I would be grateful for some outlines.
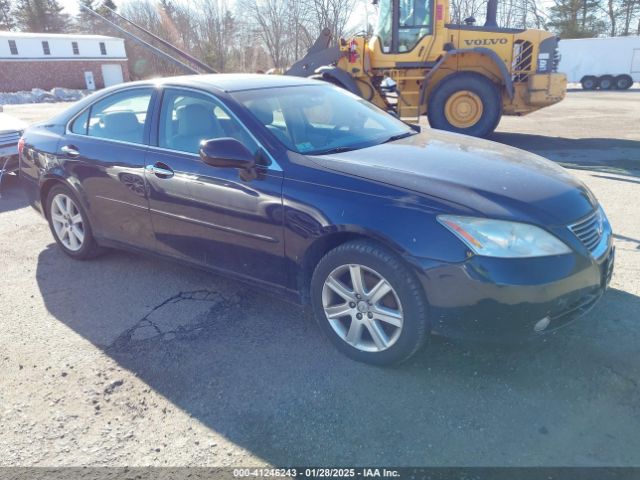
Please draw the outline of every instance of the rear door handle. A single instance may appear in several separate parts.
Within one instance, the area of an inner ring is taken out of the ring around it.
[[[74,158],[78,157],[80,154],[79,150],[73,145],[65,145],[60,148],[60,149],[67,157]]]
[[[153,165],[148,165],[145,167],[147,172],[155,175],[160,178],[167,179],[165,178],[170,178],[174,175],[174,171],[167,165],[161,162],[157,162]]]

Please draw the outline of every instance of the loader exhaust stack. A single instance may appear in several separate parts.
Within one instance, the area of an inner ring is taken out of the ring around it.
[[[484,26],[486,27],[497,28],[497,14],[498,0],[488,0],[487,4],[487,8],[486,19]]]

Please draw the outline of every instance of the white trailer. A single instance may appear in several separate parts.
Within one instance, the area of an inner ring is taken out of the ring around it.
[[[608,90],[615,89],[622,90],[630,88],[634,82],[640,82],[640,36],[574,39],[562,39],[559,44],[559,51],[561,56],[558,71],[566,74],[569,83],[581,83],[584,90]]]

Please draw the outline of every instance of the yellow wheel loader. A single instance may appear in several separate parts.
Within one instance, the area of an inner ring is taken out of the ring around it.
[[[394,112],[405,121],[418,122],[420,115],[427,114],[431,127],[477,136],[486,136],[496,128],[502,115],[523,115],[563,100],[566,90],[566,77],[557,71],[559,38],[542,30],[501,28],[496,23],[497,0],[488,0],[485,26],[476,26],[473,18],[466,19],[463,25],[449,23],[449,0],[380,0],[377,25],[371,37],[361,36],[340,40],[332,47],[330,32],[326,29],[303,57],[284,73],[291,75],[318,78],[335,84],[374,103],[385,110]]]

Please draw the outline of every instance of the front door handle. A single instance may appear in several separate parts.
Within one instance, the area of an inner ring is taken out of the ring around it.
[[[167,179],[165,178],[170,178],[174,175],[174,171],[167,165],[161,162],[157,162],[153,165],[148,165],[145,167],[148,173],[153,174],[160,178]]]
[[[62,153],[64,153],[67,157],[74,158],[78,157],[80,154],[79,150],[73,145],[65,145],[60,148],[60,149]]]

